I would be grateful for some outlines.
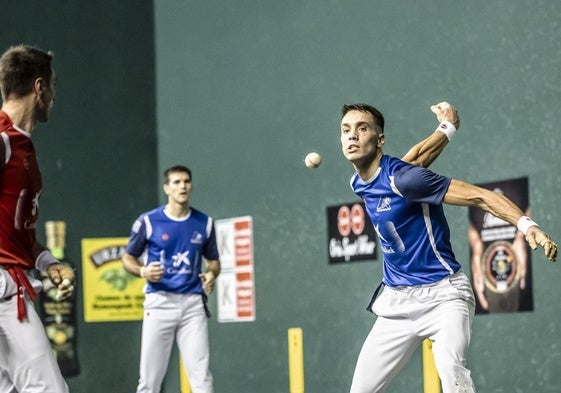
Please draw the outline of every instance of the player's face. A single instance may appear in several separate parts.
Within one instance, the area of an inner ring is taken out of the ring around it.
[[[168,183],[164,184],[164,191],[168,197],[168,201],[180,204],[184,204],[188,203],[190,196],[192,188],[191,178],[188,173],[180,172],[173,172],[169,174],[169,179]]]
[[[381,148],[384,143],[384,139],[383,134],[378,134],[376,131],[373,118],[372,113],[355,110],[351,110],[345,114],[341,121],[341,143],[344,156],[350,161],[357,164],[361,161],[374,159],[377,155],[381,153]]]

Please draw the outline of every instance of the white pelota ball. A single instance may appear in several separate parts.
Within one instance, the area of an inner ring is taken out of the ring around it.
[[[310,152],[312,153],[307,154],[304,161],[306,166],[309,168],[315,168],[319,167],[322,161],[321,157],[318,153],[314,152]]]

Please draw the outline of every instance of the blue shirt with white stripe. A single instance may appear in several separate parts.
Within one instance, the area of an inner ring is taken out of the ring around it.
[[[213,221],[211,217],[191,207],[187,216],[180,218],[168,216],[164,210],[165,206],[161,206],[139,216],[133,224],[126,252],[139,259],[145,253],[146,265],[155,262],[163,263],[164,273],[161,282],[147,282],[145,293],[164,291],[176,293],[198,293],[203,294],[202,283],[199,275],[202,270],[203,257],[209,260],[215,260],[219,259]]]
[[[433,283],[460,270],[461,266],[457,261],[451,248],[449,227],[445,217],[442,201],[452,179],[383,154],[377,173],[370,180],[364,181],[355,173],[351,179],[351,186],[354,192],[364,200],[367,211],[378,235],[383,256],[383,283],[389,286],[409,286]]]

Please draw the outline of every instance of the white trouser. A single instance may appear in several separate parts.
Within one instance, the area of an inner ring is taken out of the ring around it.
[[[27,319],[20,322],[17,318],[17,296],[13,296],[8,300],[0,300],[0,371],[0,387],[10,392],[41,393],[61,393],[68,392],[68,388],[62,376],[46,335],[44,328],[35,310],[32,302],[26,297],[26,307]]]
[[[6,370],[2,370],[1,372],[0,370],[0,392],[7,393],[18,393],[14,386],[8,373]]]
[[[384,392],[392,379],[407,362],[425,338],[433,340],[432,349],[434,354],[436,367],[441,380],[443,393],[475,393],[469,369],[465,368],[466,362],[465,354],[469,345],[475,304],[473,292],[468,277],[463,273],[457,273],[434,284],[409,287],[385,287],[382,293],[374,303],[372,310],[378,317],[361,350],[356,366],[350,393],[373,393]]]
[[[209,368],[209,345],[207,319],[202,296],[198,294],[177,294],[166,292],[156,292],[145,295],[140,366],[140,376],[137,393],[159,393],[168,365],[173,343],[175,338],[182,357],[193,393],[213,393],[213,380]]]

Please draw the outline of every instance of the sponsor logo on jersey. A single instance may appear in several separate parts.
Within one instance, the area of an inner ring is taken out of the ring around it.
[[[202,234],[200,232],[196,231],[195,231],[192,236],[191,241],[192,244],[202,244],[203,238]]]
[[[132,228],[132,232],[137,233],[138,233],[139,230],[142,224],[142,223],[138,218],[133,224]]]
[[[172,257],[173,262],[172,265],[177,268],[178,267],[182,264],[186,264],[188,266],[192,265],[188,257],[189,253],[189,251],[187,251],[183,253],[178,253]]]
[[[189,250],[182,253],[180,252],[172,256],[172,267],[168,268],[166,272],[173,274],[190,274],[192,271],[191,266],[191,262],[189,258]]]
[[[384,198],[380,198],[376,209],[377,212],[387,211],[391,210],[391,198],[389,197],[382,197]]]

